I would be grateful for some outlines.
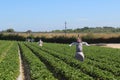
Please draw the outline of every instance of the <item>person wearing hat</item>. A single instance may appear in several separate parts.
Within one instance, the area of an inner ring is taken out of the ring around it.
[[[75,57],[77,60],[84,61],[84,55],[82,49],[83,44],[84,45],[91,46],[86,42],[84,42],[80,39],[82,38],[77,38],[77,42],[74,42],[69,45],[69,46],[76,45],[76,52]]]

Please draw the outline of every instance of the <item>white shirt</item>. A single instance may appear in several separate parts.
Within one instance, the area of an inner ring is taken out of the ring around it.
[[[40,47],[41,45],[42,47],[43,42],[41,39],[39,42]]]
[[[76,45],[76,52],[82,52],[82,45],[84,45],[91,46],[86,42],[74,42],[72,43],[68,46]]]

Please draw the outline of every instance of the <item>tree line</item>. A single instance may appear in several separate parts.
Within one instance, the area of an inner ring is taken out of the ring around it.
[[[90,32],[95,33],[111,33],[120,32],[120,28],[111,27],[105,26],[101,27],[86,27],[73,29],[68,29],[64,30],[66,29],[60,30],[53,30],[48,32],[50,32],[57,33],[55,32],[60,33],[65,33],[63,32],[71,33],[75,33],[73,32],[78,33],[82,33],[80,32],[86,33]],[[14,30],[15,29],[10,28],[2,31],[0,32],[18,32]],[[31,30],[28,30],[24,32],[29,33],[34,32]],[[43,32],[44,32],[44,31],[43,30]]]
[[[117,28],[105,26],[103,27],[87,27],[74,29],[66,29],[67,34],[68,33],[75,33],[73,32],[77,33],[82,32],[89,33],[87,32],[98,33],[103,33],[116,32],[120,32],[120,28]],[[61,32],[61,33],[65,32],[65,30],[54,30],[51,32]]]

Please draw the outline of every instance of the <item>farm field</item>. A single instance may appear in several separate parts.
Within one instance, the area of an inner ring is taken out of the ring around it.
[[[69,47],[68,45],[70,44],[66,44],[48,43],[44,43],[44,46],[42,47],[38,46],[38,44],[36,43],[23,42],[9,41],[0,41],[0,80],[16,80],[20,74],[20,70],[19,72],[20,66],[20,61],[19,57],[20,57],[22,62],[23,72],[22,71],[23,76],[21,80],[120,80],[120,64],[119,66],[120,60],[120,49],[115,49],[102,47],[96,46],[88,46],[90,47],[85,46],[83,47],[83,51],[85,55],[85,59],[84,62],[81,62],[77,60],[74,58],[75,54],[75,46]]]

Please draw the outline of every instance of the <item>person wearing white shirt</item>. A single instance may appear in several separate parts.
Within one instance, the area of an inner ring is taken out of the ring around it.
[[[40,39],[38,43],[40,44],[38,45],[42,47],[43,45],[43,41]]]
[[[74,42],[69,45],[69,46],[76,45],[76,51],[75,58],[81,61],[84,61],[84,56],[82,48],[83,45],[91,46],[86,42],[83,42],[80,37],[79,39],[78,37],[77,42]]]

